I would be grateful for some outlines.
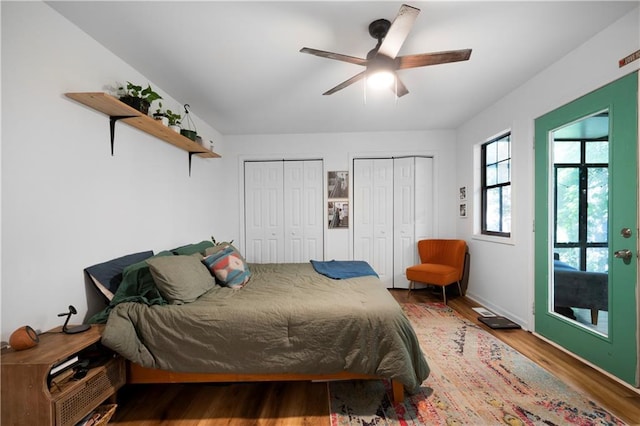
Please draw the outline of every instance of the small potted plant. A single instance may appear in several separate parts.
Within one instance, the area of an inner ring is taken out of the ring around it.
[[[161,121],[162,125],[168,126],[169,124],[169,120],[166,114],[162,109],[162,104],[160,101],[155,113],[153,114],[153,118],[158,121]]]
[[[168,120],[169,128],[170,128],[177,133],[180,133],[181,129],[180,125],[181,115],[176,113],[171,112],[173,111],[167,109],[164,113]]]
[[[145,114],[148,114],[149,107],[153,101],[162,99],[162,97],[152,89],[150,85],[143,89],[142,86],[135,85],[131,82],[127,82],[127,86],[118,89],[122,94],[120,95],[119,100],[128,105]]]

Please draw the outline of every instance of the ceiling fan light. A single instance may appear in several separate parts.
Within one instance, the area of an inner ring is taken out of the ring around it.
[[[395,80],[395,76],[393,72],[388,70],[378,70],[378,71],[371,73],[367,75],[367,86],[372,89],[383,89],[390,88],[394,84]]]

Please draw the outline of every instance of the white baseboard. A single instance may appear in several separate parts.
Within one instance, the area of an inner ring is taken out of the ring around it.
[[[503,316],[515,322],[521,326],[525,330],[529,331],[528,322],[515,313],[505,310],[478,296],[473,294],[472,292],[467,291],[465,296],[469,299],[479,304],[490,311],[500,316]]]

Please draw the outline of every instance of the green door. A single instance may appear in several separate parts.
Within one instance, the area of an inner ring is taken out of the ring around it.
[[[638,170],[638,72],[629,75],[542,116],[535,121],[535,331],[545,337],[630,384],[635,385],[638,362],[636,333],[638,321],[636,299],[638,250]]]

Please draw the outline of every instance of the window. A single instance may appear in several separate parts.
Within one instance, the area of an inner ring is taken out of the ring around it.
[[[510,144],[510,132],[483,144],[481,148],[481,162],[482,166],[481,177],[481,191],[482,203],[481,230],[482,234],[505,237],[510,237],[511,233],[511,167]]]
[[[582,271],[608,272],[608,211],[609,151],[608,130],[609,122],[607,113],[601,113],[554,132],[553,154],[554,158],[554,252],[560,260]],[[578,124],[583,131],[577,132]]]

